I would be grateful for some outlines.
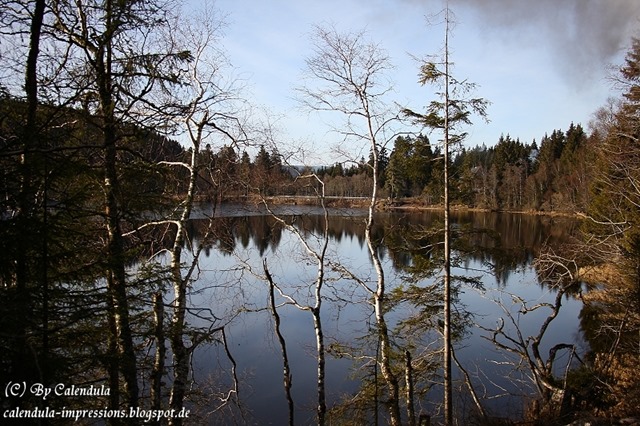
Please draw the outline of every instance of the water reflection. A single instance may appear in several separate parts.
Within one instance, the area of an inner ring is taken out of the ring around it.
[[[461,229],[466,244],[475,250],[466,250],[465,259],[482,263],[489,262],[496,265],[497,269],[508,274],[510,270],[529,264],[535,255],[544,246],[558,247],[576,235],[581,222],[571,218],[520,214],[464,211],[452,212],[453,228]],[[245,249],[252,245],[262,256],[269,250],[276,251],[282,236],[282,226],[262,209],[242,207],[229,207],[217,212],[215,239],[204,243],[199,239],[210,222],[205,218],[192,220],[189,229],[191,240],[231,254],[237,245]],[[386,254],[392,257],[394,269],[400,270],[411,264],[412,256],[396,239],[404,234],[416,234],[416,229],[432,229],[442,222],[443,216],[438,210],[400,213],[379,213],[374,226],[373,235],[385,247],[389,249]],[[360,246],[364,247],[364,211],[353,209],[335,209],[330,211],[329,236],[337,245],[344,239],[357,240]],[[282,218],[310,234],[320,234],[324,226],[323,218],[318,209],[301,206],[289,207],[275,212]]]
[[[209,221],[204,218],[192,221],[189,231],[191,240],[206,247],[201,267],[204,272],[195,286],[210,287],[213,282],[236,282],[234,304],[247,310],[228,335],[243,379],[241,396],[248,411],[241,422],[252,424],[285,424],[287,411],[282,384],[282,366],[266,304],[266,285],[256,276],[262,259],[268,258],[274,275],[283,289],[301,300],[311,297],[309,287],[315,277],[313,267],[305,262],[303,251],[294,236],[275,219],[259,211],[228,207],[216,221],[213,237],[201,240]],[[475,276],[489,292],[496,289],[517,293],[526,300],[540,300],[549,295],[549,290],[539,284],[536,272],[531,269],[531,262],[544,246],[558,246],[571,239],[580,225],[572,219],[510,214],[459,212],[452,215],[457,237],[457,275]],[[378,241],[391,289],[406,283],[413,268],[438,260],[436,251],[424,247],[436,247],[440,239],[438,231],[443,216],[438,212],[379,213],[373,232],[374,238]],[[326,333],[330,342],[341,345],[361,345],[364,354],[369,349],[362,339],[373,329],[366,295],[358,291],[358,287],[334,274],[332,284],[326,291],[327,302],[323,307]],[[290,344],[297,418],[312,424],[315,393],[315,369],[312,351],[314,335],[310,316],[290,306],[282,306],[283,332]],[[332,259],[347,265],[367,280],[371,277],[371,264],[365,247],[363,210],[334,210],[329,223],[329,231]],[[360,389],[362,369],[359,378],[349,378],[352,367],[364,365],[344,358],[328,358],[327,387],[329,405],[338,403],[344,395],[355,395]],[[459,344],[461,361],[477,368],[485,375],[507,375],[487,365],[504,357],[472,331]],[[289,207],[279,212],[287,223],[293,224],[309,242],[323,233],[323,217],[304,207]],[[459,301],[470,308],[477,323],[493,324],[500,313],[490,296],[463,287]],[[580,303],[567,299],[562,316],[558,321],[563,326],[550,331],[548,346],[577,332]],[[225,380],[214,372],[230,368],[219,348],[212,348],[218,364],[213,368],[210,353],[198,354],[195,370]],[[193,303],[209,303],[213,309],[229,301],[228,294],[203,292]],[[425,411],[434,411],[437,404],[437,390],[429,383],[418,405]],[[233,424],[241,414],[228,412],[213,417],[215,424]],[[500,377],[489,377],[488,393],[494,395],[507,385]],[[402,311],[390,312],[391,320],[398,325],[409,313],[403,304]],[[530,323],[533,328],[539,318],[532,314]],[[421,338],[434,341],[436,333]]]

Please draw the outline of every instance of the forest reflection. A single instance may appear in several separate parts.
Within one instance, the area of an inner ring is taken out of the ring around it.
[[[527,284],[538,284],[539,293],[548,296],[556,291],[545,283],[533,261],[544,251],[561,253],[565,244],[580,239],[581,221],[570,217],[493,212],[455,211],[451,214],[453,234],[454,264],[460,283],[465,283],[463,274],[471,269],[481,270],[482,278],[477,279],[478,286],[511,292],[518,299],[523,288],[508,285],[514,273],[528,270]],[[347,242],[359,246],[361,252],[366,252],[365,227],[365,211],[356,209],[332,209],[327,224],[319,207],[289,206],[277,208],[277,219],[264,209],[223,205],[215,209],[203,205],[187,226],[188,238],[184,246],[191,249],[201,248],[206,262],[212,259],[209,271],[219,268],[216,261],[222,256],[234,263],[239,252],[250,253],[252,261],[264,259],[281,250],[283,244],[291,242],[292,234],[282,223],[290,224],[298,230],[302,238],[321,239],[325,232],[332,246],[338,247]],[[440,211],[413,211],[377,212],[371,234],[381,259],[404,284],[424,274],[433,274],[441,262],[443,215]],[[602,318],[607,317],[609,308],[602,303],[584,307],[580,285],[563,293],[563,317],[546,333],[556,341],[568,341],[582,333],[590,348],[604,352],[617,344],[619,335],[613,332],[603,338]],[[168,247],[173,238],[170,230],[146,236],[145,240]],[[388,301],[404,306],[391,313],[405,315],[409,293],[401,295],[392,294]],[[460,355],[475,363],[475,354],[465,354],[464,347],[477,352],[477,335],[464,342]],[[504,314],[498,310],[505,305],[495,304],[481,315],[494,320]],[[240,364],[265,366],[265,360],[243,359],[241,354],[238,358]],[[309,327],[291,339],[297,343],[313,333]],[[237,312],[247,313],[246,303],[255,303],[256,295],[253,300],[239,300]],[[459,338],[468,338],[467,321],[460,321]],[[229,279],[227,287],[245,295],[239,288],[240,280]],[[418,323],[421,332],[428,326],[437,331],[438,321]],[[271,376],[259,386],[272,386],[282,379],[277,376]],[[476,310],[485,300],[461,301]],[[286,263],[284,269],[305,268],[302,264]],[[282,371],[277,362],[271,362],[273,372]],[[266,311],[266,307],[253,304],[250,309]],[[434,287],[431,302],[442,291]],[[369,353],[375,352],[375,343],[369,340]],[[156,251],[154,247],[142,254],[141,259]],[[255,334],[263,336],[271,332],[264,328]],[[528,325],[533,324],[533,315],[527,315]],[[215,213],[212,220],[207,213],[208,208]],[[490,324],[484,324],[484,332],[490,331]],[[229,270],[244,267],[226,265]],[[326,308],[331,321],[332,308]],[[425,309],[421,314],[438,311]],[[538,300],[538,293],[528,300]],[[208,282],[215,282],[215,278],[207,277]],[[302,355],[293,362],[301,363]],[[429,307],[437,307],[437,300]],[[267,402],[265,412],[270,413]],[[270,320],[265,317],[262,325]],[[243,347],[250,346],[245,340]]]
[[[453,212],[453,223],[456,279],[462,287],[471,288],[473,280],[481,287],[520,294],[526,298],[550,294],[532,263],[541,251],[551,248],[559,249],[579,233],[581,223],[573,218],[485,212]],[[416,339],[431,345],[439,341],[437,326],[438,287],[433,285],[434,272],[441,262],[442,214],[437,211],[383,212],[378,214],[372,234],[391,280],[399,277],[392,287],[427,278],[422,297],[433,291],[433,306],[410,307],[410,293],[390,295],[389,308],[395,326],[394,338],[400,346]],[[194,247],[204,247],[206,269],[225,268],[235,272],[238,260],[251,263],[255,269],[262,259],[269,259],[271,264],[280,268],[282,286],[298,295],[293,285],[305,286],[305,277],[312,276],[301,261],[290,262],[288,257],[294,239],[290,230],[284,229],[280,219],[293,226],[309,241],[322,237],[325,225],[323,216],[314,209],[301,206],[281,211],[278,219],[261,211],[233,210],[231,214],[223,210],[222,215],[214,220],[215,232],[203,239],[210,220],[202,218],[189,222],[189,238]],[[256,377],[249,386],[255,389],[269,388],[278,395],[277,383],[282,381],[277,355],[267,359],[268,336],[273,332],[269,326],[269,317],[262,303],[267,286],[258,282],[249,284],[248,299],[239,302],[255,312],[243,314],[261,319],[242,319],[242,324],[256,324],[235,334],[236,344],[249,351],[235,354],[238,365],[251,370]],[[335,348],[357,344],[364,352],[375,353],[375,336],[367,326],[367,313],[355,305],[363,299],[357,296],[348,307],[328,301],[326,324]],[[465,295],[463,289],[459,307],[470,306],[475,312],[460,313],[456,333],[458,339],[464,339],[459,357],[474,364],[478,355],[485,360],[495,355],[469,321],[474,315],[488,327],[502,314],[498,305],[474,292]],[[366,275],[368,258],[364,230],[364,213],[357,210],[337,210],[331,212],[328,224],[329,243],[337,250],[347,250],[356,268]],[[307,365],[309,355],[306,349],[291,356],[298,383],[296,398],[308,404],[314,399],[313,368]],[[288,337],[294,345],[310,345],[313,331],[308,318],[291,307],[283,306],[282,313],[291,326]],[[328,377],[334,385],[329,390],[333,403],[338,402],[336,391],[356,392],[352,384],[340,384],[355,364],[346,364],[333,354],[331,368],[339,368],[340,373]],[[570,303],[565,318],[560,319],[562,326],[549,332],[550,338],[562,340],[578,328],[579,303]],[[273,410],[267,398],[255,396],[251,401],[257,419],[273,420]],[[425,380],[422,397],[436,403],[439,397],[430,390],[436,362],[421,374],[432,379]],[[510,374],[484,364],[484,371],[494,382]],[[527,327],[536,327],[535,315],[530,315]],[[216,277],[210,272],[203,280],[214,283]],[[240,279],[226,277],[227,282],[241,283]],[[362,377],[360,384],[370,383],[370,378]],[[347,287],[344,282],[339,289],[344,292]],[[512,395],[520,394],[518,389],[512,389]],[[419,319],[411,313],[420,312]],[[251,279],[248,273],[243,279]]]
[[[572,218],[523,214],[465,211],[452,213],[454,236],[458,242],[456,248],[461,254],[461,261],[493,265],[498,283],[504,283],[512,270],[528,265],[543,247],[557,248],[571,240],[579,230],[580,222]],[[396,272],[404,271],[414,263],[416,254],[421,251],[418,243],[426,240],[435,245],[441,240],[440,230],[443,216],[438,210],[400,213],[378,213],[372,234],[380,245],[382,257],[389,257]],[[283,227],[275,218],[268,215],[236,215],[216,218],[214,236],[205,242],[200,239],[209,225],[209,219],[195,219],[190,222],[189,231],[190,240],[197,245],[204,244],[206,256],[214,249],[230,255],[238,247],[245,249],[252,245],[262,257],[269,250],[276,252],[283,236]],[[339,214],[330,216],[328,231],[330,239],[338,245],[343,239],[356,240],[364,248],[364,218],[356,211],[342,210]],[[289,214],[281,216],[287,223],[294,224],[305,235],[321,234],[323,230],[325,220],[320,214],[306,214],[302,208],[298,214]]]

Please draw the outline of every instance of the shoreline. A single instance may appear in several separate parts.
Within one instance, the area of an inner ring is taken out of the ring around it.
[[[583,212],[569,211],[521,210],[495,209],[468,206],[456,204],[451,206],[451,211],[456,212],[508,213],[537,216],[558,217],[566,217],[584,219],[586,216]],[[410,199],[398,200],[392,201],[387,198],[377,200],[377,205],[378,211],[444,211],[444,205],[426,205],[418,201]],[[325,198],[325,205],[328,207],[351,208],[365,208],[369,207],[371,199],[366,197],[343,197],[331,196]],[[270,203],[280,205],[319,205],[318,198],[311,196],[268,196],[263,198]],[[242,197],[243,199],[236,198],[228,201],[241,202],[239,203],[261,201],[260,197]]]

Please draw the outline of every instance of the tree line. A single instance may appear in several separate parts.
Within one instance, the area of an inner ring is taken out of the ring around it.
[[[535,140],[530,143],[524,143],[508,135],[500,137],[496,144],[489,147],[483,145],[470,148],[462,147],[453,154],[450,166],[452,170],[452,201],[464,206],[496,210],[560,211],[572,212],[585,211],[588,205],[594,150],[598,143],[597,136],[588,137],[581,125],[571,123],[567,131],[555,130],[541,138],[539,146]],[[428,205],[438,205],[442,196],[442,154],[437,146],[433,147],[426,136],[420,135],[416,137],[397,137],[385,171],[386,177],[385,184],[391,198],[415,197]]]
[[[524,143],[508,135],[500,137],[495,145],[489,146],[462,147],[452,155],[452,201],[456,204],[472,208],[515,211],[585,212],[590,201],[596,151],[601,139],[598,132],[588,135],[580,124],[571,123],[566,131],[557,129],[542,137],[539,144],[535,141]],[[336,197],[367,197],[371,182],[371,160],[360,159],[349,164],[340,162],[324,166],[307,166],[287,164],[275,146],[270,153],[262,144],[253,157],[245,150],[223,145],[215,152],[209,144],[199,155],[204,166],[198,181],[199,194],[204,198],[218,197],[222,200],[237,200],[255,193],[266,195],[310,195],[309,184],[296,181],[299,176],[313,171],[324,182],[326,195]],[[420,134],[416,136],[398,136],[394,141],[390,156],[385,148],[381,149],[378,162],[379,186],[382,196],[396,203],[411,198],[419,205],[439,207],[442,203],[442,154],[440,144],[432,144],[427,136]],[[176,141],[147,131],[136,143],[147,145],[144,160],[148,162],[184,159],[190,152]],[[176,171],[163,174],[163,180],[175,182],[175,187],[165,189],[178,193],[185,192],[183,176]],[[222,192],[214,194],[209,190],[211,173],[223,176],[227,184]]]
[[[585,212],[589,206],[594,175],[594,161],[597,148],[602,141],[598,131],[588,135],[580,124],[570,123],[568,130],[557,129],[543,136],[539,142],[524,143],[508,134],[501,136],[495,144],[490,146],[482,145],[469,148],[463,146],[453,153],[450,165],[452,176],[452,201],[456,204],[472,208],[514,211]],[[324,183],[326,195],[336,197],[367,197],[371,182],[371,160],[360,159],[354,162],[319,166],[288,165],[275,146],[270,152],[261,144],[253,158],[246,151],[225,145],[214,152],[209,145],[199,154],[205,167],[199,181],[199,194],[207,194],[206,174],[216,173],[224,175],[227,184],[223,193],[216,195],[225,200],[236,199],[256,192],[265,195],[307,195],[311,192],[308,184],[297,181],[298,177],[310,172],[315,173]],[[442,206],[443,163],[440,145],[431,143],[428,136],[420,134],[415,136],[397,136],[389,156],[386,147],[380,150],[378,162],[378,182],[381,197],[389,199],[393,203],[412,199],[416,204],[426,206]],[[171,158],[188,156],[187,150],[176,142],[168,139],[162,145],[172,146]],[[153,146],[154,138],[147,136],[145,140]],[[172,181],[181,182],[180,176],[172,176]],[[150,162],[160,157],[147,157]],[[175,187],[176,192],[185,188]],[[154,139],[163,139],[158,134]]]

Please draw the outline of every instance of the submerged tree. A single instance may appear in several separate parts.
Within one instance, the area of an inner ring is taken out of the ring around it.
[[[485,119],[488,103],[485,99],[468,97],[469,92],[475,89],[475,85],[464,80],[456,80],[451,73],[452,64],[449,57],[450,50],[449,41],[452,19],[451,12],[448,6],[444,11],[445,32],[444,49],[444,56],[439,62],[432,60],[424,60],[420,68],[419,81],[421,85],[433,84],[441,90],[438,94],[440,99],[432,101],[428,106],[425,113],[419,113],[409,109],[404,109],[403,113],[417,123],[430,129],[442,132],[442,138],[444,170],[444,260],[443,276],[444,282],[443,316],[444,364],[444,421],[447,426],[453,424],[452,392],[452,376],[451,309],[452,305],[451,296],[451,256],[450,185],[451,153],[452,149],[459,146],[466,137],[466,133],[455,133],[459,126],[472,124],[470,118],[473,113]]]

